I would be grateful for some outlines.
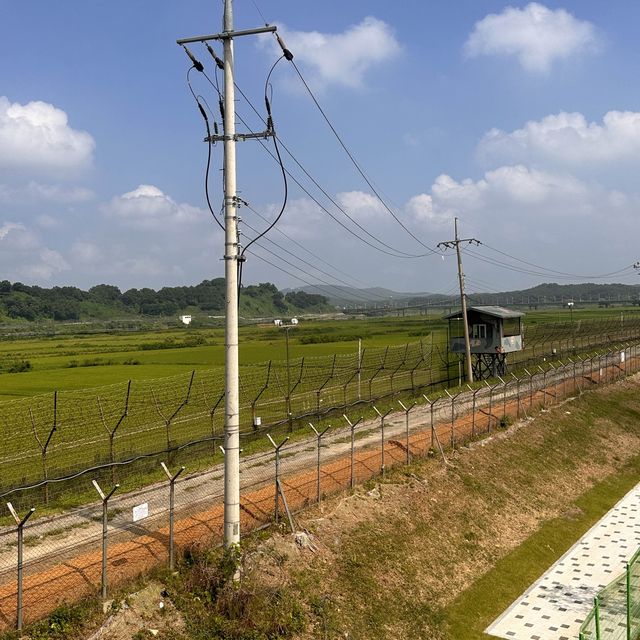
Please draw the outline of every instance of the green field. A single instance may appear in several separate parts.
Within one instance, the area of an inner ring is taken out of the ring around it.
[[[139,331],[85,335],[67,334],[58,336],[21,339],[6,339],[0,342],[0,400],[49,393],[54,391],[97,387],[130,380],[149,380],[197,370],[216,368],[224,364],[224,333],[222,329],[186,329]],[[359,337],[365,350],[413,342],[423,337],[437,344],[444,344],[446,337],[446,324],[438,315],[302,322],[290,335],[290,355],[292,359],[337,354],[356,353]],[[254,326],[240,328],[240,365],[285,359],[284,332],[274,327]],[[632,318],[640,317],[638,307],[608,309],[588,308],[574,310],[572,316],[574,323],[586,320]],[[527,312],[524,326],[533,329],[537,325],[570,321],[571,316],[567,308]],[[12,373],[11,369],[20,369],[23,362],[28,370]]]
[[[190,371],[216,368],[224,365],[224,333],[222,329],[191,330],[187,328],[173,330],[130,332],[84,336],[65,335],[56,337],[0,341],[0,361],[6,370],[27,361],[32,369],[16,373],[0,374],[0,399],[35,395],[54,391],[95,387],[130,380],[144,380],[160,378]],[[445,336],[444,324],[437,319],[416,316],[407,318],[380,318],[364,320],[326,321],[305,322],[290,332],[290,358],[310,357],[357,352],[358,337],[363,339],[363,348],[379,348],[418,340],[417,334],[428,334],[432,329]],[[240,329],[240,362],[244,364],[285,359],[285,332],[274,327],[247,326]]]
[[[210,463],[211,451],[215,452],[223,434],[224,353],[222,329],[173,330],[67,335],[0,341],[2,411],[0,415],[0,491],[6,491],[100,467],[112,481],[116,476],[106,468],[115,463],[127,463],[118,468],[118,479],[136,487],[149,481],[149,471],[157,466],[156,456],[169,454],[169,461],[188,460],[190,469]],[[256,418],[261,417],[262,429],[289,431],[340,418],[345,411],[359,417],[369,404],[389,402],[401,394],[433,393],[448,383],[456,386],[460,370],[458,356],[449,354],[446,345],[447,327],[440,315],[417,316],[305,322],[290,332],[290,367],[285,362],[285,336],[282,330],[268,325],[242,327],[240,387],[241,435],[244,448],[263,435]],[[526,350],[509,357],[513,372],[549,359],[588,353],[640,338],[640,316],[633,310],[592,310],[569,313],[556,310],[528,314],[525,334]],[[76,483],[53,485],[38,497],[47,501],[55,496],[76,495]],[[362,338],[363,356],[358,367],[358,338]]]

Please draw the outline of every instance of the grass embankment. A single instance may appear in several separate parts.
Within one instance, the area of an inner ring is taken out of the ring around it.
[[[292,622],[284,637],[376,639],[420,638],[458,640],[482,638],[484,628],[640,480],[640,403],[637,379],[591,393],[540,415],[535,421],[514,427],[453,456],[449,468],[431,459],[391,472],[383,484],[371,485],[351,496],[326,501],[320,511],[305,513],[299,525],[313,532],[317,552],[298,551],[287,536],[279,536],[247,552],[251,591],[258,593],[269,587],[272,599],[261,599],[267,618],[287,611]],[[202,592],[195,598],[176,584],[191,638],[268,638],[245,628],[243,632],[205,636],[204,628],[219,611],[201,608]],[[183,584],[195,588],[189,570]]]

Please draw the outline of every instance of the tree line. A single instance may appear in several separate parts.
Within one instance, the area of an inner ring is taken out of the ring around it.
[[[97,284],[86,291],[72,286],[46,288],[35,285],[31,286],[18,282],[0,281],[0,315],[8,318],[32,321],[46,319],[70,321],[92,318],[106,319],[119,316],[170,316],[184,312],[200,312],[208,314],[224,314],[225,283],[223,278],[216,278],[191,286],[164,287],[156,291],[150,288],[130,289],[123,292],[115,285]],[[284,294],[271,282],[242,287],[240,299],[240,312],[246,315],[262,315],[326,311],[331,309],[325,296],[300,291]]]

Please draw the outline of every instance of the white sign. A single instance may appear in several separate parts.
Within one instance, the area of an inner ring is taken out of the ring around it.
[[[624,363],[626,358],[626,354],[625,351],[621,351],[620,354],[620,362],[623,363]]]
[[[144,503],[133,507],[133,522],[141,520],[149,516],[149,512],[148,503]]]

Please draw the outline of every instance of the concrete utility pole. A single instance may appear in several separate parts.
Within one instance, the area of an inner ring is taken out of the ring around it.
[[[233,0],[224,0],[223,33],[193,37],[177,40],[178,45],[216,40],[223,41],[224,83],[224,99],[225,113],[223,121],[223,136],[213,135],[206,142],[224,142],[224,213],[225,247],[224,252],[226,291],[225,304],[225,362],[224,487],[224,547],[228,548],[240,543],[240,488],[239,465],[240,446],[239,431],[239,364],[238,341],[238,261],[239,255],[237,217],[238,200],[236,190],[236,143],[238,139],[263,138],[273,135],[272,131],[255,134],[236,134],[235,125],[234,57],[233,37],[276,31],[275,25],[233,32]]]
[[[463,321],[465,344],[465,361],[467,382],[473,382],[473,373],[471,357],[470,341],[466,300],[464,285],[464,276],[460,248],[460,244],[464,243],[480,245],[480,241],[474,238],[459,239],[458,234],[457,216],[454,220],[454,235],[455,239],[451,241],[445,241],[438,243],[437,247],[447,248],[451,248],[455,247],[457,255],[458,272],[460,293]]]

